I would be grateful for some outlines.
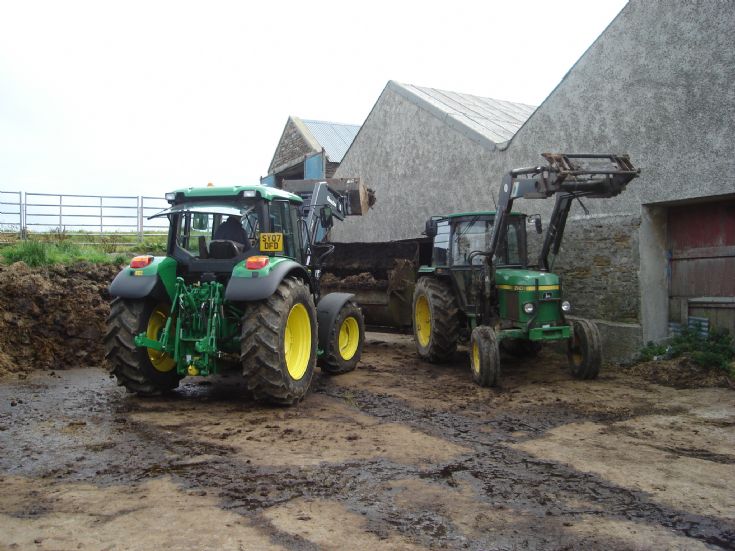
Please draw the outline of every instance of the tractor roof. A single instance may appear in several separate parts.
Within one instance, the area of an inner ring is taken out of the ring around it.
[[[268,201],[280,199],[284,199],[296,203],[303,203],[302,198],[292,193],[277,188],[254,184],[255,185],[233,186],[218,186],[181,188],[166,194],[167,198],[174,197],[177,203],[189,198],[196,199],[208,198],[215,200],[225,200],[228,198],[235,198],[251,196],[258,196]]]
[[[497,211],[479,211],[475,212],[453,213],[441,217],[450,219],[463,217],[486,216],[495,216]],[[525,216],[525,214],[517,212],[511,212],[510,215],[513,216]]]

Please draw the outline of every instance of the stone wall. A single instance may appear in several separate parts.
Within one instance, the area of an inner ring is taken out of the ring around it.
[[[290,166],[298,162],[303,161],[304,156],[315,152],[311,144],[305,138],[301,130],[291,117],[289,118],[283,132],[269,169],[269,173],[273,173],[275,170]]]

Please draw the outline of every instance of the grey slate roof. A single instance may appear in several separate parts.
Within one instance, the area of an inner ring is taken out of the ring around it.
[[[354,125],[302,119],[302,121],[316,140],[326,152],[327,157],[330,162],[341,162],[360,128],[360,125]]]
[[[422,87],[390,81],[387,87],[423,107],[448,124],[478,141],[494,146],[501,146],[508,142],[534,111],[536,107],[525,104],[476,96],[454,92]]]

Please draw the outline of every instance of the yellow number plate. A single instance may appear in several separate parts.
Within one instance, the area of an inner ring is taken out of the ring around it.
[[[283,233],[261,233],[260,238],[260,252],[283,252]]]

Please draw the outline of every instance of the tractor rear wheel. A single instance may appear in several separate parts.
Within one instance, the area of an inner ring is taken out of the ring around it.
[[[137,347],[134,342],[135,335],[145,332],[148,338],[157,339],[164,327],[170,312],[170,305],[149,299],[139,300],[130,300],[115,298],[112,302],[104,341],[107,360],[111,373],[115,375],[119,384],[125,386],[128,391],[144,396],[156,395],[176,388],[181,378],[177,371],[175,362],[167,353],[148,348]]]
[[[430,362],[444,362],[449,360],[456,352],[459,328],[459,311],[453,291],[449,284],[432,277],[421,277],[416,285],[413,297],[413,327],[414,339],[419,357]]]
[[[499,348],[495,332],[491,327],[485,326],[478,326],[472,332],[470,342],[470,360],[473,378],[476,383],[483,387],[491,387],[496,386],[499,380],[500,372],[500,359]]]
[[[364,340],[364,319],[360,308],[352,302],[347,302],[342,308],[337,316],[333,325],[330,329],[327,346],[323,357],[320,361],[320,366],[323,371],[330,374],[341,374],[354,370],[361,356]]]
[[[601,338],[598,330],[595,324],[589,320],[579,319],[573,321],[573,336],[568,342],[568,347],[567,354],[571,370],[574,377],[580,379],[592,379],[597,378],[601,365]]]
[[[274,293],[265,300],[247,305],[242,321],[241,346],[241,363],[248,387],[256,399],[289,406],[299,401],[306,395],[313,377],[316,360],[317,345],[316,312],[312,296],[307,285],[299,279],[285,278]]]

